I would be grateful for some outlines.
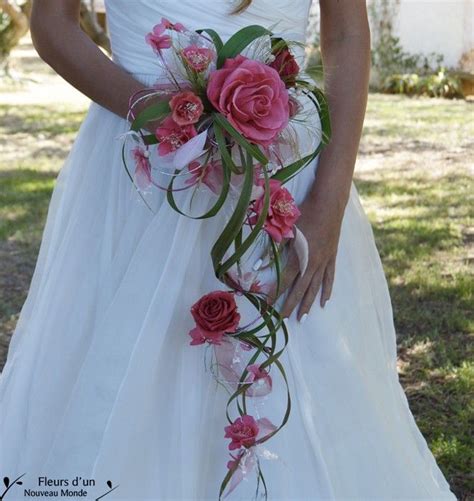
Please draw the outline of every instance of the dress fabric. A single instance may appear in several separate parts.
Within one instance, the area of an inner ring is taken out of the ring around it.
[[[55,185],[34,276],[9,348],[7,361],[0,379],[0,474],[12,479],[24,472],[23,486],[10,489],[5,500],[25,499],[22,488],[38,489],[38,478],[94,478],[100,486],[110,479],[118,487],[105,500],[215,500],[226,469],[228,443],[224,438],[226,395],[204,368],[202,348],[190,347],[187,332],[194,326],[188,309],[200,296],[223,286],[214,278],[209,251],[222,227],[221,216],[199,221],[179,216],[160,193],[154,214],[139,200],[122,165],[120,136],[127,131],[127,122],[93,102]],[[289,423],[267,445],[279,458],[262,463],[270,500],[456,500],[415,422],[398,379],[396,367],[396,342],[389,291],[370,225],[360,202],[356,187],[352,187],[343,222],[332,298],[323,310],[316,302],[304,324],[298,323],[293,314],[288,321],[291,341],[281,360],[287,370],[293,404]],[[225,0],[107,0],[106,5],[115,62],[147,84],[155,81],[157,68],[155,56],[143,39],[162,16],[193,29],[213,28],[226,39],[240,28],[253,23],[268,26],[294,40],[304,41],[311,0],[254,0],[246,12],[236,16],[228,15],[235,4]],[[317,170],[318,158],[287,185],[298,203],[304,199]],[[285,396],[283,385],[275,385],[267,412],[277,414]],[[252,499],[254,481],[243,481],[229,499]],[[185,204],[187,192],[177,195]]]

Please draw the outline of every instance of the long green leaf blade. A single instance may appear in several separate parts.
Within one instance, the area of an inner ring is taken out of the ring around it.
[[[268,162],[267,158],[260,150],[256,145],[252,144],[241,134],[236,130],[224,116],[218,113],[214,113],[213,116],[215,122],[217,123],[231,135],[237,143],[241,146],[254,158],[259,161],[262,165],[266,165]]]
[[[164,101],[162,102],[156,103],[147,107],[140,112],[131,125],[131,129],[135,131],[139,131],[141,129],[150,121],[154,120],[158,120],[162,118],[171,112],[170,106],[168,101]]]
[[[217,68],[221,68],[226,59],[235,57],[241,53],[248,45],[258,38],[265,35],[272,35],[272,32],[262,26],[256,25],[251,25],[243,28],[231,36],[220,51],[217,63]]]
[[[203,32],[207,33],[211,38],[216,48],[216,49],[218,56],[220,52],[224,45],[222,40],[218,33],[214,30],[209,28],[204,28],[206,29],[200,29],[195,31],[200,34]]]

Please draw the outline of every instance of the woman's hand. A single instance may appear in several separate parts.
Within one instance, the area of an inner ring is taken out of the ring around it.
[[[365,0],[320,0],[321,13],[321,51],[324,69],[324,90],[328,99],[332,132],[330,143],[322,150],[313,186],[309,195],[300,208],[302,214],[297,224],[309,243],[309,263],[304,275],[300,277],[298,260],[291,242],[288,262],[282,274],[280,293],[290,290],[281,311],[282,317],[288,317],[299,304],[297,318],[303,322],[322,286],[320,305],[323,307],[331,295],[335,272],[336,255],[343,215],[350,192],[353,173],[366,109],[371,59],[369,26]],[[275,290],[270,293],[270,300],[274,300]]]
[[[310,194],[300,207],[301,215],[298,220],[297,225],[307,239],[309,248],[309,258],[307,267],[303,276],[300,275],[298,258],[294,249],[294,240],[290,241],[288,261],[282,273],[279,294],[281,294],[290,289],[280,313],[286,319],[298,305],[297,318],[301,323],[305,320],[320,289],[322,288],[320,304],[323,308],[331,296],[335,273],[335,265],[343,211],[335,204],[329,203]],[[275,296],[276,283],[269,297]]]

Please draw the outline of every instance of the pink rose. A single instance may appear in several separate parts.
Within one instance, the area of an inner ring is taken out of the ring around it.
[[[222,188],[224,175],[222,165],[220,162],[210,161],[206,164],[202,165],[197,161],[193,161],[187,166],[192,176],[185,184],[189,185],[193,185],[200,181],[209,188],[213,193],[218,194],[220,193]]]
[[[202,48],[195,45],[191,45],[182,50],[182,55],[187,64],[194,70],[198,72],[205,71],[209,66],[215,56],[214,52],[210,49],[206,48]]]
[[[175,122],[171,116],[168,116],[156,130],[155,135],[159,141],[158,150],[159,155],[166,155],[176,150],[192,138],[197,135],[197,131],[193,125],[181,126]]]
[[[152,181],[151,174],[151,165],[149,159],[148,152],[140,147],[137,147],[132,150],[132,154],[135,161],[135,179],[137,186],[141,189],[145,189],[150,185]]]
[[[224,291],[214,291],[204,296],[192,306],[191,313],[196,323],[196,327],[190,331],[189,335],[192,337],[191,345],[196,345],[208,342],[211,344],[220,344],[225,333],[232,333],[236,331],[240,321],[240,317],[234,297],[232,293]]]
[[[178,125],[183,126],[196,123],[202,115],[204,108],[203,104],[200,98],[191,91],[185,91],[174,95],[169,102],[172,112],[172,118]]]
[[[295,86],[296,82],[296,78],[300,72],[300,68],[294,57],[291,53],[288,48],[284,48],[275,55],[275,59],[269,66],[275,69],[279,74],[282,80],[284,81],[287,88]]]
[[[257,422],[251,415],[245,415],[238,418],[230,425],[225,427],[225,438],[230,438],[231,442],[228,447],[231,450],[239,449],[242,447],[248,448],[254,446],[259,432],[259,427]]]
[[[280,181],[271,178],[269,183],[270,187],[270,205],[266,220],[264,224],[264,228],[274,241],[279,243],[285,238],[294,238],[293,228],[296,221],[301,214],[290,192],[282,186]],[[250,224],[255,224],[263,209],[264,199],[263,195],[254,202],[251,209],[254,213],[249,219]],[[264,185],[264,181],[260,179],[259,185]]]
[[[213,71],[210,75],[207,92],[208,97],[213,106],[226,117],[229,122],[244,136],[251,142],[262,145],[270,145],[275,138],[287,125],[289,120],[288,91],[276,70],[260,62],[239,55],[235,58],[227,59],[222,69]]]

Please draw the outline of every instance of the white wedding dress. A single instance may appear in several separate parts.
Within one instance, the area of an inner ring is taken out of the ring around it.
[[[78,475],[97,481],[87,499],[94,499],[107,490],[106,480],[119,487],[104,498],[108,500],[216,500],[229,454],[224,436],[226,394],[205,369],[202,347],[190,347],[187,332],[194,326],[188,308],[202,295],[223,286],[214,278],[209,251],[223,224],[219,216],[201,222],[181,216],[170,207],[162,193],[157,213],[150,212],[136,195],[122,165],[120,135],[127,131],[127,122],[96,104],[92,104],[54,189],[34,277],[10,345],[7,361],[0,379],[0,475],[14,479],[25,472],[22,486],[12,486],[4,500],[26,499],[24,489],[41,490],[37,478],[72,479]],[[415,423],[397,376],[395,335],[388,287],[370,226],[353,185],[345,214],[339,246],[333,295],[324,310],[316,302],[304,325],[289,317],[290,344],[281,361],[287,369],[293,404],[289,423],[267,445],[279,458],[262,462],[270,500],[448,500],[455,499]],[[228,15],[235,3],[224,0],[109,0],[106,4],[115,61],[147,84],[156,81],[156,58],[143,39],[163,15],[192,29],[213,28],[225,38],[247,24],[274,25],[289,38],[303,41],[311,0],[255,0],[242,15]],[[301,202],[313,180],[316,161],[288,184],[297,202]],[[243,481],[228,499],[251,499],[255,482]],[[271,401],[284,400],[284,386],[275,385]]]

